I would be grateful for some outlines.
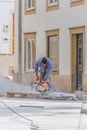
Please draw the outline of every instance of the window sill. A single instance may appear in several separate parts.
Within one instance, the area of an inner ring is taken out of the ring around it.
[[[28,8],[24,11],[30,11],[35,9],[35,7],[30,7],[32,8]]]
[[[34,8],[36,7],[24,10],[24,14],[27,15],[31,15],[36,13],[36,8]]]
[[[47,7],[56,6],[58,5],[58,3],[54,3],[52,4],[48,4]]]
[[[46,7],[46,11],[51,11],[60,9],[59,8],[59,4],[57,3],[58,4],[47,5]]]
[[[79,1],[74,1],[70,2],[70,5],[71,7],[76,6],[83,5],[85,3],[84,0],[77,0]]]

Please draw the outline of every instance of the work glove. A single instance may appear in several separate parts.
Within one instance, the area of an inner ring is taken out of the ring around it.
[[[45,81],[46,80],[41,80],[40,83],[44,83]]]

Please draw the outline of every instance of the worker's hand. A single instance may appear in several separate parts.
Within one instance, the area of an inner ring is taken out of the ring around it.
[[[43,79],[42,81],[41,79],[41,83],[43,83],[47,81]]]
[[[44,83],[46,81],[42,80],[41,79],[41,83]]]

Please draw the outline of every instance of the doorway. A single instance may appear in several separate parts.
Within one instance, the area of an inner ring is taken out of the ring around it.
[[[71,48],[71,64],[72,72],[71,70],[72,73],[71,78],[72,84],[71,82],[72,86],[72,91],[78,90],[82,90],[82,80],[83,76],[82,78],[83,72],[83,33],[79,33],[75,34],[72,34],[71,37],[71,45],[72,43]]]

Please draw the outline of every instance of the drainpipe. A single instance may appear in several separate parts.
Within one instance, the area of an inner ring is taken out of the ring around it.
[[[22,0],[18,0],[18,82],[21,83],[22,83],[22,15],[21,10],[22,12],[21,8],[22,10]]]

